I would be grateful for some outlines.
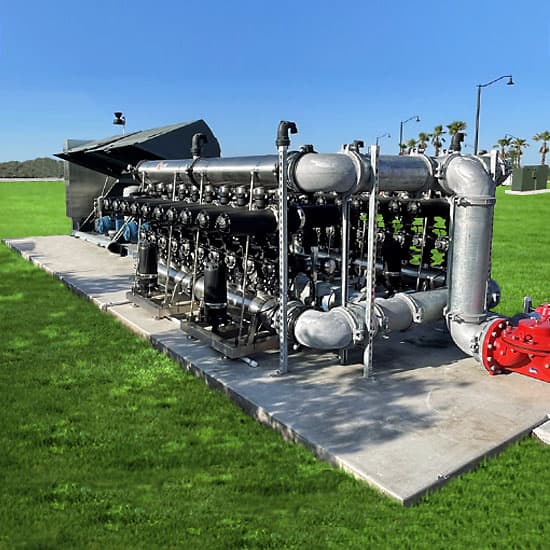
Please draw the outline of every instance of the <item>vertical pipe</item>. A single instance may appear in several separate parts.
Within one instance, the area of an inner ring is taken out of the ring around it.
[[[374,144],[371,148],[371,167],[373,178],[373,182],[369,198],[368,226],[367,271],[366,289],[365,328],[366,332],[365,336],[366,344],[363,359],[364,364],[363,375],[366,378],[371,378],[373,373],[372,358],[373,360],[373,339],[375,334],[374,319],[375,291],[376,267],[377,233],[377,222],[376,218],[377,214],[379,179],[379,147]]]

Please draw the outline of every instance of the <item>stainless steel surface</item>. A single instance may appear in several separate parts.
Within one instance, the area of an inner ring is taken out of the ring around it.
[[[310,309],[303,312],[296,321],[294,329],[294,336],[297,342],[306,347],[319,350],[339,350],[349,347],[353,342],[353,337],[355,329],[364,323],[360,315],[356,323],[345,308],[337,307],[326,312]]]
[[[294,336],[301,345],[320,350],[332,350],[346,348],[356,341],[359,334],[364,333],[365,339],[369,338],[367,329],[368,318],[367,311],[371,305],[368,300],[356,303],[351,303],[346,307],[339,306],[327,312],[310,309],[303,312],[296,321],[294,329]],[[372,350],[372,342],[377,335],[406,330],[417,324],[424,324],[443,319],[443,311],[447,301],[447,288],[430,291],[413,293],[399,293],[388,299],[378,298],[373,302],[372,327],[370,341]]]
[[[431,186],[433,181],[431,164],[429,158],[424,155],[392,156],[387,155],[381,155],[379,158],[379,190],[388,192],[393,191],[402,191],[415,192],[427,189]]]
[[[251,292],[245,292],[243,297],[242,289],[233,284],[228,284],[227,289],[227,300],[228,306],[240,310],[244,303],[244,309],[252,315],[259,315],[262,322],[270,322],[276,309],[277,305],[275,300],[266,296],[260,296]],[[191,295],[191,288],[193,277],[192,272],[187,272],[171,268],[168,271],[165,264],[158,263],[158,274],[160,283],[166,286],[167,278],[167,271],[169,275],[168,285],[177,288],[188,297]],[[193,295],[195,300],[201,301],[204,297],[204,277],[198,276],[195,281]]]
[[[443,318],[443,311],[447,303],[448,293],[447,288],[429,291],[412,293],[399,293],[388,299],[376,299],[375,304],[375,312],[376,322],[375,327],[376,333],[382,332],[387,333],[409,329],[414,324],[421,324],[435,321]]]
[[[251,172],[255,174],[256,184],[270,189],[277,188],[279,162],[276,155],[200,159],[196,161],[182,160],[144,161],[137,166],[137,172],[145,175],[152,181],[171,182],[175,172],[178,176],[178,180],[188,182],[190,173],[197,180],[200,174],[204,175],[208,183],[216,186],[223,185],[231,186],[248,184]],[[344,193],[366,191],[372,174],[369,157],[346,151],[339,153],[302,153],[292,165],[293,169],[290,178],[290,185],[304,192],[331,192]],[[433,180],[430,160],[422,154],[415,156],[381,156],[379,163],[380,191],[404,191],[415,192],[429,188]],[[290,157],[295,153],[286,153]]]
[[[443,160],[445,177],[441,182],[442,188],[448,193],[454,195],[451,262],[451,274],[449,282],[449,297],[447,309],[447,319],[451,336],[460,349],[471,356],[477,353],[477,340],[483,324],[487,317],[487,291],[490,275],[492,228],[495,197],[495,184],[481,162],[474,157],[467,157],[453,155]]]
[[[372,172],[372,185],[369,196],[368,225],[367,262],[366,285],[366,297],[367,303],[365,309],[365,340],[366,344],[363,357],[364,368],[363,371],[363,376],[367,378],[371,377],[373,373],[372,361],[373,357],[373,339],[375,334],[374,319],[374,307],[376,275],[377,235],[377,223],[376,219],[378,207],[378,195],[380,180],[379,163],[379,146],[371,146],[370,157],[370,164]]]
[[[292,183],[303,192],[329,192],[348,193],[358,189],[361,183],[357,163],[351,154],[342,153],[332,154],[309,153],[301,156],[294,165],[294,171],[292,177]]]
[[[198,180],[198,176],[202,174],[205,178],[206,183],[217,186],[224,185],[248,185],[252,173],[254,172],[256,185],[261,185],[267,188],[276,188],[278,180],[278,160],[276,155],[260,155],[256,156],[217,158],[202,158],[194,162],[189,160],[146,161],[139,164],[137,168],[138,173],[143,173],[153,181],[159,181],[168,182],[175,172],[182,181],[188,181],[188,173],[190,169],[194,177]]]
[[[174,175],[176,175],[178,181],[182,180],[188,182],[189,180],[187,174],[194,161],[191,159],[181,159],[177,160],[157,160],[143,161],[138,164],[136,168],[137,173],[143,178],[149,178],[151,181],[169,183],[173,181]]]

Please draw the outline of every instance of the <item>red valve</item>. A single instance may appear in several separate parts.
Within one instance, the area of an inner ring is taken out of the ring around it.
[[[531,318],[521,319],[515,327],[503,319],[497,319],[490,325],[482,345],[482,362],[485,368],[493,375],[505,370],[516,372],[550,383],[550,303],[545,303],[534,310],[538,314],[538,318]]]

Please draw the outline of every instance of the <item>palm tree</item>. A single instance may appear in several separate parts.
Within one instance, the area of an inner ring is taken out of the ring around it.
[[[550,150],[548,146],[548,141],[550,141],[550,131],[543,131],[533,136],[533,140],[537,141],[541,141],[543,142],[539,150],[541,154],[541,165],[546,165],[546,155]]]
[[[399,145],[400,149],[399,155],[405,155],[406,153],[407,145],[402,143],[402,144]]]
[[[514,149],[515,155],[517,159],[517,166],[519,167],[521,163],[522,149],[528,147],[529,145],[526,139],[520,138],[514,138],[514,139],[511,144],[511,145]]]
[[[462,121],[453,121],[453,122],[447,125],[448,130],[450,135],[455,135],[459,132],[463,132],[466,128],[467,126],[466,122]]]
[[[467,126],[466,122],[462,121],[454,121],[447,126],[447,127],[452,138],[450,150],[455,151],[461,151],[461,141],[463,141],[463,137],[461,138],[458,134],[463,134]]]
[[[508,155],[507,147],[509,147],[511,143],[512,139],[511,137],[506,137],[505,135],[505,137],[498,140],[496,145],[493,147],[500,147],[500,156],[502,160],[506,159]]]
[[[435,126],[432,134],[431,135],[432,139],[431,140],[431,144],[433,145],[435,152],[435,156],[439,156],[439,153],[442,146],[442,142],[445,142],[445,139],[441,135],[447,133],[443,129],[442,125]]]
[[[414,149],[417,145],[417,140],[414,139],[414,138],[410,138],[412,139],[407,140],[406,144],[407,148],[407,153],[410,154],[412,153]]]
[[[423,132],[418,133],[418,152],[420,153],[424,153],[428,145],[429,140],[431,136],[431,134]]]

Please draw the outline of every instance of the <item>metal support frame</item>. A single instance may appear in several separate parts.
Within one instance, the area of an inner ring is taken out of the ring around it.
[[[246,235],[246,239],[243,263],[242,299],[239,321],[239,326],[238,335],[236,336],[235,343],[237,346],[241,342],[244,319],[245,305],[245,293],[247,281],[248,260],[250,244],[250,235]],[[253,170],[250,175],[248,211],[251,211],[253,203],[253,194],[256,177],[256,172]],[[249,337],[251,334],[249,331]]]
[[[372,174],[372,186],[369,197],[368,228],[367,260],[366,295],[367,302],[365,310],[365,321],[366,331],[365,338],[366,344],[364,352],[363,361],[364,365],[363,374],[364,378],[372,378],[373,374],[373,339],[375,334],[374,327],[374,317],[376,270],[377,238],[377,221],[379,178],[379,146],[372,145],[370,151],[370,159]]]
[[[288,195],[288,148],[291,143],[287,132],[298,133],[295,123],[287,121],[280,121],[276,143],[278,150],[278,222],[279,244],[279,308],[278,325],[279,347],[279,374],[284,374],[288,372],[288,213],[287,209]]]
[[[349,274],[350,252],[349,240],[350,226],[350,195],[342,195],[342,229],[341,269],[341,304],[344,308],[347,304],[349,284]],[[339,358],[341,364],[346,364],[348,359],[348,348],[339,350]]]
[[[193,264],[193,268],[191,288],[191,306],[189,314],[189,318],[192,319],[194,311],[195,292],[194,291],[197,278],[198,260],[198,251],[200,239],[200,228],[197,227],[195,235],[195,240]],[[203,191],[204,185],[204,174],[205,173],[201,172],[200,177],[199,200],[199,204],[202,204]]]
[[[279,257],[279,316],[278,321],[279,351],[279,374],[285,374],[288,370],[288,327],[287,323],[288,301],[288,237],[287,233],[288,227],[287,202],[287,156],[288,146],[283,145],[278,147],[279,165],[278,209]]]
[[[167,254],[167,269],[170,270],[172,250],[173,226],[174,225],[170,224],[169,229],[168,247]],[[176,191],[176,187],[177,175],[178,174],[174,173],[172,188],[172,201],[175,201]],[[163,304],[165,306],[169,304],[168,295],[168,284],[166,284],[165,287],[164,297]]]

